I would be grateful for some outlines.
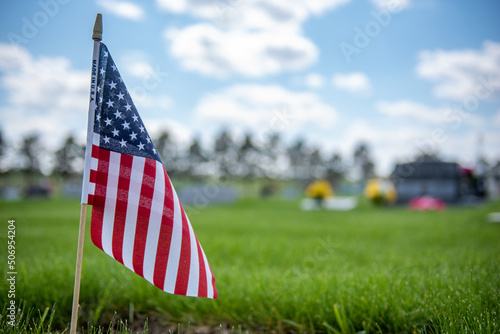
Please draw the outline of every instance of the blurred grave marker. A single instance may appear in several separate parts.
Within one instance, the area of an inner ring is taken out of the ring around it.
[[[234,203],[238,198],[238,191],[233,187],[210,184],[199,184],[197,185],[191,186],[180,189],[178,196],[182,203],[186,205],[201,206],[205,206],[211,204],[217,204]]]

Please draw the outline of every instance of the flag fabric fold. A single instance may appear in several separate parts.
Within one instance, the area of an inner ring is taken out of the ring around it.
[[[162,290],[174,294],[199,297],[216,298],[217,294],[214,277],[204,252],[195,235],[189,220],[180,202],[150,137],[137,111],[107,47],[102,42],[100,46],[95,97],[95,113],[92,126],[92,146],[86,161],[88,179],[84,188],[83,201],[92,206],[91,237],[93,243],[107,254]]]

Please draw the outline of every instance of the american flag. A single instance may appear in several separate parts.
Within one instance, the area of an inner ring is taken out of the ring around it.
[[[86,163],[89,177],[82,196],[82,202],[92,205],[91,236],[93,243],[107,254],[164,291],[175,294],[200,297],[217,298],[217,292],[214,277],[204,252],[195,235],[193,229],[149,135],[136,109],[114,62],[106,46],[100,42],[99,60],[96,66],[97,85],[91,96],[91,107],[95,95],[95,110],[94,114],[90,163]]]

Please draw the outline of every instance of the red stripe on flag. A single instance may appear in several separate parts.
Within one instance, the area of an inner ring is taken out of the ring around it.
[[[96,175],[96,180],[95,191],[92,204],[93,206],[91,224],[91,239],[96,246],[102,250],[102,229],[104,208],[105,204],[108,175],[109,162],[110,156],[110,151],[103,149],[99,149],[98,152],[99,157]]]
[[[165,193],[163,210],[156,255],[154,273],[153,284],[162,290],[164,290],[164,286],[167,266],[171,243],[173,226],[174,208],[173,195],[171,191],[172,187],[166,171],[164,169],[165,179]]]
[[[127,209],[130,182],[133,156],[124,154],[122,154],[120,161],[120,169],[118,183],[117,197],[113,230],[112,247],[113,257],[118,261],[123,264],[123,258],[122,254],[123,250],[123,242]]]
[[[215,284],[215,276],[214,276],[210,266],[207,260],[208,269],[210,270],[210,271],[212,279],[212,282],[211,282],[213,289],[213,299],[216,299],[218,295],[218,294]]]
[[[94,158],[99,158],[99,153],[100,149],[99,146],[95,145],[92,145],[92,149],[91,156]]]
[[[143,277],[143,271],[144,255],[146,244],[149,221],[153,195],[155,187],[156,160],[146,158],[145,163],[142,184],[138,210],[138,215],[137,220],[133,254],[133,264],[134,272]],[[158,191],[164,191],[162,189]]]
[[[97,173],[98,172],[94,170],[90,170],[90,174],[89,177],[90,183],[96,183]]]
[[[197,246],[199,262],[199,277],[198,296],[201,297],[207,297],[207,283],[205,263],[204,261],[203,252],[199,243],[196,236],[195,237]]]
[[[179,202],[182,216],[182,237],[181,250],[176,282],[174,294],[186,295],[189,280],[190,264],[191,257],[190,236],[188,224],[189,224],[187,219],[183,207]]]

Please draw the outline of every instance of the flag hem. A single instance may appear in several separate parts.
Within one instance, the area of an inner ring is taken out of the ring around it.
[[[99,65],[99,58],[101,41],[94,40],[91,75],[90,96],[88,118],[87,136],[86,141],[84,166],[82,186],[81,204],[88,204],[89,183],[90,179],[91,161],[93,137],[93,133],[97,92],[97,88],[98,84],[97,80]]]

